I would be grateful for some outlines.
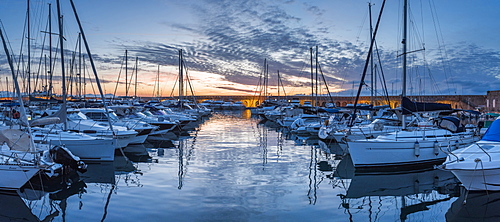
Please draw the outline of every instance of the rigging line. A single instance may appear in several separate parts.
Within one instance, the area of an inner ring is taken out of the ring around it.
[[[192,87],[191,80],[188,75],[187,77],[186,75],[186,79],[187,78],[190,89],[192,96],[191,96],[193,100],[193,103],[197,106],[196,96],[195,95],[194,88]]]
[[[433,22],[436,35],[436,39],[438,43],[438,49],[439,53],[442,57],[442,61],[441,63],[443,68],[444,74],[446,79],[448,79],[448,75],[451,71],[449,70],[451,66],[449,65],[445,65],[446,61],[447,61],[448,55],[444,41],[444,39],[443,35],[441,31],[439,20],[437,17],[437,13],[435,11],[436,6],[435,8],[434,2],[429,2],[431,13],[431,15]],[[446,82],[448,86],[448,89],[451,89],[447,80]],[[459,87],[456,87],[456,84],[453,84],[455,89]],[[457,93],[455,90],[455,94]]]
[[[257,85],[256,90],[254,93],[254,97],[259,91],[259,94],[257,98],[257,101],[260,101],[261,99],[263,87],[264,83],[262,82],[264,81],[263,78],[263,74],[265,71],[266,58],[265,60],[264,58],[264,65],[263,67],[265,68],[261,69],[261,71],[259,76],[259,80]]]
[[[287,97],[286,92],[284,87],[283,82],[280,77],[279,79],[278,77],[278,82],[279,84],[277,85],[281,84],[281,87],[283,91],[285,99]]]
[[[95,90],[94,85],[92,82],[92,79],[90,75],[90,71],[89,71],[87,66],[85,62],[83,62],[83,64],[84,68],[83,66],[84,74],[85,72],[88,76],[87,78],[90,83],[90,85],[92,89],[92,91],[94,98],[97,98],[97,95]],[[84,71],[87,70],[86,72]]]
[[[333,97],[332,97],[330,92],[329,89],[328,85],[323,72],[321,68],[321,66],[322,65],[318,64],[319,70],[320,72],[324,83],[329,97],[332,104],[335,104],[333,100]]]
[[[172,90],[170,96],[171,98],[175,97],[173,95],[175,90],[175,86],[176,87],[179,80],[179,76],[177,76],[175,81],[174,82],[174,87],[173,85]]]
[[[115,99],[116,94],[119,83],[121,77],[122,69],[123,71],[123,66],[125,59],[123,56],[121,63],[119,74],[117,78],[114,91],[112,99],[113,102]]]
[[[387,87],[387,83],[386,83],[384,71],[382,65],[380,54],[378,49],[378,45],[376,39],[375,42],[375,49],[377,56],[380,69],[381,75],[380,74],[381,81],[383,84],[383,88],[385,92],[385,97],[386,95],[387,102],[389,106],[391,105],[388,91]]]
[[[79,45],[78,39],[75,45],[75,48],[72,54],[72,56],[70,60],[70,68],[69,66],[70,72],[70,77],[67,81],[67,83],[70,87],[70,95],[74,96],[73,95],[73,84],[75,80],[73,79],[76,79],[74,69],[76,65],[75,66],[76,60],[76,55],[78,51],[78,43]]]
[[[43,56],[44,51],[45,49],[44,45],[45,45],[46,36],[45,34],[42,41],[42,45],[41,49],[39,62],[38,66],[37,73],[35,81],[34,89],[35,91],[38,85],[38,82],[41,71],[41,64],[44,57]],[[45,28],[46,30],[48,26],[48,23]]]
[[[136,69],[137,71],[137,64],[133,64],[135,65],[132,67],[134,71],[132,73],[130,77],[130,81],[129,79],[128,83],[126,83],[126,87],[127,85],[129,86],[125,88],[128,90],[126,91],[130,91],[130,90],[132,86],[132,80],[135,78],[132,78],[137,75]],[[135,72],[135,75],[134,74]]]
[[[261,91],[259,91],[262,79],[262,73],[260,73],[259,76],[259,80],[256,86],[256,88],[254,92],[254,94],[252,98],[252,104],[254,104],[255,99],[257,92],[259,92]],[[261,99],[260,98],[260,93],[259,93],[259,97],[257,97],[257,100]]]
[[[190,88],[190,89],[194,103],[196,104],[196,100],[194,90],[191,83],[191,78],[190,80],[188,72],[189,70],[187,66],[186,61],[183,61],[184,67],[185,69],[185,73],[186,79]]]

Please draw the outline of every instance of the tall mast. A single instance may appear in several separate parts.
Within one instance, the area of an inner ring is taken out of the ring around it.
[[[265,71],[266,69],[265,76],[265,98],[268,99],[269,94],[268,90],[269,84],[269,65],[270,64],[266,63],[266,66]]]
[[[314,90],[314,82],[313,65],[313,49],[314,48],[310,47],[310,67],[311,83],[311,103],[313,102]]]
[[[403,9],[404,7],[403,30],[403,37],[402,41],[403,47],[402,51],[403,50],[402,54],[403,58],[403,62],[402,83],[402,97],[404,97],[406,96],[406,92],[407,66],[407,12],[408,4],[407,0],[404,0],[404,4]]]
[[[370,59],[371,80],[371,91],[370,102],[373,106],[374,102],[375,88],[375,84],[376,86],[374,79],[375,81],[374,71],[373,66],[374,68],[373,61],[373,51],[368,52],[371,54]],[[373,38],[373,34],[372,19],[372,11],[371,9],[372,5],[369,1],[368,3],[369,9],[369,13],[370,31],[370,42]]]
[[[59,0],[57,0],[57,10],[58,16],[59,34],[59,38],[61,54],[61,58],[62,84],[62,96],[63,104],[62,108],[66,108],[66,102],[67,94],[66,89],[65,68],[64,63],[65,65],[64,54],[64,48],[63,39],[64,41],[63,32],[63,18],[61,15],[60,4]],[[63,122],[64,126],[63,129],[67,131],[67,122],[65,119]],[[64,113],[67,111],[63,110],[61,111]]]
[[[267,98],[268,79],[268,72],[267,57],[264,62],[264,77],[263,81],[264,91],[263,101],[265,101]]]
[[[315,87],[316,90],[315,95],[316,93],[315,97],[315,100],[314,107],[317,107],[318,105],[319,100],[318,99],[318,69],[319,64],[318,61],[318,46],[316,46],[316,55],[315,60],[316,64],[315,62],[316,69],[315,73],[316,77],[316,83],[315,81],[316,86]]]
[[[31,93],[31,82],[30,84],[31,78],[31,46],[30,23],[30,0],[27,0],[27,41],[28,55],[27,74],[27,79],[28,77],[27,86],[27,92],[29,96]]]
[[[128,96],[128,50],[126,50],[125,53],[125,96]]]
[[[157,89],[156,88],[157,94],[156,92],[156,96],[159,100],[160,95],[160,91],[159,87],[160,89],[159,79],[160,69],[160,65],[158,65],[157,77],[156,81],[156,85]]]
[[[183,98],[184,87],[183,78],[184,78],[183,74],[183,58],[182,49],[180,49],[179,52],[179,103],[181,110],[183,106],[182,102]]]
[[[407,0],[404,0],[403,13],[403,33],[402,40],[403,48],[402,57],[403,55],[402,62],[402,66],[403,70],[402,75],[402,95],[401,93],[402,98],[407,96],[406,95],[406,90],[407,70],[407,12],[408,4]],[[402,127],[404,131],[406,128],[406,118],[404,114],[402,117]],[[402,108],[402,103],[401,106]]]
[[[78,38],[79,46],[78,44],[79,50],[79,62],[78,75],[77,73],[78,79],[78,94],[81,99],[82,93],[82,77],[81,79],[82,73],[82,60],[81,45],[82,47],[81,40],[81,33],[79,33]]]
[[[278,99],[280,99],[280,77],[279,70],[277,70],[278,82]]]
[[[134,97],[137,98],[137,87],[138,71],[138,58],[136,55],[136,64],[135,77],[134,92]]]
[[[52,95],[52,81],[53,77],[52,66],[52,28],[51,9],[51,5],[49,2],[49,14],[48,12],[49,18],[49,22],[48,20],[49,26],[49,68],[48,72],[49,76],[49,84],[47,92],[48,92],[48,97],[51,97]]]

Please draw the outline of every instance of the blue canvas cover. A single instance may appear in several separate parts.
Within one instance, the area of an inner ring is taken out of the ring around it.
[[[482,140],[500,142],[500,119],[497,119],[492,123],[483,137]]]

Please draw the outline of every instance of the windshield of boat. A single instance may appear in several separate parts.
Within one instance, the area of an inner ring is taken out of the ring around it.
[[[134,117],[141,118],[145,118],[149,117],[145,114],[141,112],[137,112],[133,114]]]
[[[76,120],[88,120],[88,117],[84,114],[80,112],[70,112],[72,113],[68,113],[67,117],[69,118],[67,119]]]
[[[108,112],[108,114],[109,118],[113,121],[118,121],[119,119],[119,118],[115,112],[111,111],[112,112]]]
[[[152,114],[148,109],[147,111],[143,111],[143,114],[146,116],[151,117],[155,115],[153,114]]]

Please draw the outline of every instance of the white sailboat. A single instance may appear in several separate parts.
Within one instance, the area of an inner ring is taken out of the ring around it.
[[[38,173],[44,173],[49,177],[63,173],[63,164],[56,162],[68,162],[76,169],[85,170],[85,164],[77,157],[73,155],[63,147],[56,147],[53,149],[48,149],[41,150],[36,147],[32,137],[32,133],[28,121],[20,89],[14,69],[13,63],[1,27],[0,29],[0,35],[12,75],[13,80],[18,101],[20,105],[20,122],[27,127],[25,131],[14,129],[4,129],[0,131],[0,144],[2,144],[0,151],[0,175],[2,179],[0,181],[0,189],[18,189],[22,186]]]
[[[361,168],[373,170],[374,167],[379,168],[415,167],[424,168],[443,163],[448,153],[460,147],[468,145],[478,140],[474,130],[465,130],[460,124],[460,122],[452,119],[441,119],[438,126],[434,125],[434,119],[440,111],[451,111],[452,109],[449,104],[413,102],[406,97],[406,46],[408,42],[406,37],[407,33],[406,22],[408,6],[407,0],[404,1],[404,17],[405,21],[403,32],[403,73],[402,110],[403,114],[402,119],[402,130],[396,131],[385,135],[381,135],[376,138],[347,142],[348,149],[356,168]],[[406,129],[406,115],[411,113],[417,113],[420,115],[429,115],[429,118],[417,124],[417,127],[413,129]]]

